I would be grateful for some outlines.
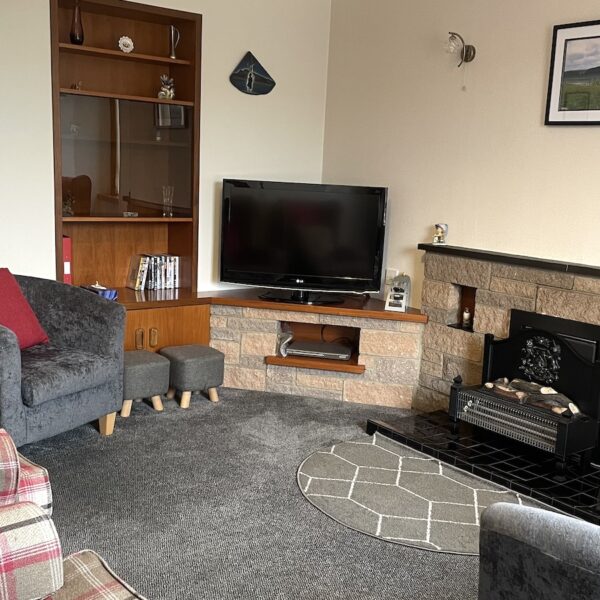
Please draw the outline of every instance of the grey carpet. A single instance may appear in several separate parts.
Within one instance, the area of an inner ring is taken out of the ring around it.
[[[296,470],[304,458],[317,448],[359,436],[368,418],[398,414],[398,410],[330,401],[235,390],[222,390],[219,405],[194,396],[189,411],[178,409],[174,402],[165,402],[165,413],[156,413],[145,405],[135,404],[130,419],[118,419],[114,436],[102,439],[90,425],[20,449],[24,454],[49,469],[54,492],[54,518],[66,553],[90,547],[100,553],[118,573],[151,600],[248,599],[441,600],[472,600],[476,598],[478,558],[430,552],[384,542],[339,525],[305,501],[296,483]]]
[[[376,433],[372,436],[364,435],[355,440],[339,443],[311,454],[301,465],[298,472],[298,483],[304,495],[313,505],[338,522],[354,529],[384,540],[434,551],[479,555],[479,520],[484,508],[496,502],[506,502],[541,507],[539,503],[499,485],[476,477]]]

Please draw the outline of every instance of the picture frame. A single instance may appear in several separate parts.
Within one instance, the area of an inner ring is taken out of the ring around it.
[[[545,120],[545,125],[600,125],[600,21],[591,21],[554,26]]]
[[[186,128],[186,115],[185,106],[174,104],[156,104],[155,109],[155,127],[165,129],[181,129]]]

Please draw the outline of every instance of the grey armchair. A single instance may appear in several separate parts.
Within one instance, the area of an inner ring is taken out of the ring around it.
[[[594,600],[600,597],[600,527],[586,522],[546,510],[498,502],[482,512],[480,536],[480,567],[479,600]]]
[[[10,433],[17,446],[36,441],[61,433],[96,419],[100,419],[100,432],[106,436],[112,433],[116,412],[122,404],[123,348],[125,309],[120,305],[103,299],[91,292],[59,282],[18,275],[17,280],[51,342],[20,351],[15,333],[0,325],[0,426]]]

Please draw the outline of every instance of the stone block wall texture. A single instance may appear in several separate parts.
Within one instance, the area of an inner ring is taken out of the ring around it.
[[[211,310],[211,346],[225,353],[225,368],[224,385],[230,387],[380,405],[408,408],[412,405],[418,386],[421,365],[422,343],[424,325],[400,321],[347,317],[323,314],[212,305]],[[281,322],[311,323],[317,325],[330,325],[360,328],[359,363],[366,366],[363,375],[264,364],[264,356],[277,354],[278,336],[281,332]],[[432,353],[430,362],[435,362],[437,357]]]
[[[545,269],[528,268],[487,261],[482,261],[434,253],[425,253],[425,278],[422,297],[423,311],[428,314],[429,320],[424,332],[419,385],[413,407],[422,410],[447,409],[449,388],[453,378],[460,373],[466,384],[476,384],[481,382],[483,342],[484,333],[491,333],[500,338],[508,337],[511,308],[518,309],[600,325],[600,279],[584,277]],[[472,333],[446,326],[459,321],[460,298],[460,286],[477,287]]]

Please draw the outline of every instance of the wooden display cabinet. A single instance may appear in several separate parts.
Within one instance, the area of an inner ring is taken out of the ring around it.
[[[73,0],[50,0],[52,59],[55,171],[55,202],[57,278],[63,279],[62,238],[64,234],[72,238],[72,281],[76,286],[99,282],[107,286],[119,288],[125,286],[131,255],[169,253],[181,256],[181,284],[192,291],[196,289],[198,220],[201,15],[116,0],[81,0],[81,7],[84,36],[84,45],[71,45],[69,35],[74,4]],[[156,121],[156,138],[148,134],[131,136],[123,143],[124,127],[119,111],[145,112],[135,107],[149,106],[145,118],[158,112],[155,107],[169,104],[187,115],[188,136],[181,136],[176,130],[161,129],[162,121]],[[163,176],[178,179],[180,193],[186,196],[172,217],[163,217],[158,185],[144,187],[144,180],[167,166],[171,171]],[[80,132],[81,114],[90,114],[96,105],[109,114],[107,123],[87,136]],[[166,100],[157,98],[162,73],[175,79],[176,100]],[[171,24],[179,30],[181,37],[174,59],[169,58],[169,32]],[[117,47],[120,36],[130,36],[135,44],[133,52],[126,54]],[[122,161],[126,150],[130,177],[126,190],[122,184],[124,168]],[[81,176],[72,166],[78,157],[85,181],[76,188],[73,180]],[[69,196],[71,208],[62,212],[66,193],[88,195],[83,200]],[[67,122],[66,108],[83,105],[87,98],[90,104],[82,107],[76,119],[71,111]],[[89,165],[110,164],[100,177]],[[124,216],[133,208],[139,217]],[[92,99],[107,99],[106,109],[101,101]],[[64,151],[72,162],[66,164]],[[132,196],[130,188],[140,190]]]

